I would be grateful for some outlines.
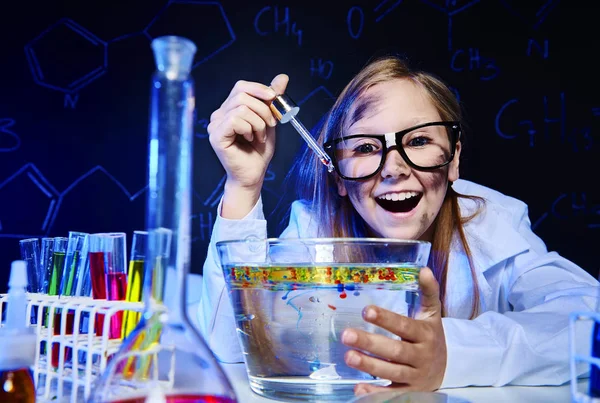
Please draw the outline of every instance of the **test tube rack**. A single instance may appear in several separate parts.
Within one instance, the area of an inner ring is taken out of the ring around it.
[[[80,402],[88,399],[95,378],[104,371],[111,356],[119,350],[123,339],[109,339],[111,318],[120,312],[127,311],[143,312],[143,303],[135,302],[99,300],[88,297],[54,296],[43,294],[27,293],[28,301],[26,324],[33,329],[37,337],[35,363],[32,369],[37,395],[37,402]],[[94,332],[97,315],[104,315],[103,331],[101,337]],[[7,294],[0,294],[0,323],[3,323],[2,317],[7,299]],[[54,352],[52,346],[58,345],[58,366],[52,365]],[[55,331],[56,313],[69,312],[60,316],[60,331]],[[74,326],[68,330],[68,317],[73,317]],[[65,363],[65,353],[69,349],[71,358]]]

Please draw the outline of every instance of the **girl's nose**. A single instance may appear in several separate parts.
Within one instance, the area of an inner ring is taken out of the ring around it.
[[[410,167],[403,158],[398,150],[394,148],[388,151],[381,173],[381,174],[384,179],[389,177],[393,178],[397,178],[401,176],[410,174]]]

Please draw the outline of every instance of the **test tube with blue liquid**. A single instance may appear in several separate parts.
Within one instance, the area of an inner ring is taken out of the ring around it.
[[[83,232],[70,231],[69,234],[63,271],[59,294],[62,296],[75,296],[76,286],[75,281],[77,272],[79,268],[79,264],[82,257],[82,251],[84,244],[84,242],[88,234]]]
[[[38,238],[31,238],[25,239],[19,241],[21,257],[21,260],[25,261],[28,279],[27,292],[34,293],[42,292],[40,290],[39,280],[41,272],[40,267],[40,244]],[[35,324],[37,321],[37,307],[31,310],[30,322]]]
[[[81,251],[77,269],[75,273],[75,277],[73,287],[73,295],[84,297],[92,297],[92,289],[89,254],[89,235],[86,235],[83,240],[83,243],[81,247]]]
[[[38,238],[30,238],[28,239],[24,239],[19,241],[21,257],[21,260],[26,261],[28,281],[27,291],[31,293],[37,293],[41,291],[38,282],[40,275],[40,244]]]

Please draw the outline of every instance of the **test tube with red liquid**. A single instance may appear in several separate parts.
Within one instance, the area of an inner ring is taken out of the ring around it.
[[[92,296],[94,299],[105,300],[107,296],[106,289],[105,263],[104,252],[105,234],[91,234],[89,237],[89,250],[88,254],[90,269],[90,273],[92,288]],[[104,314],[97,314],[95,320],[96,335],[103,336]]]
[[[89,259],[92,288],[92,294],[94,299],[118,300],[124,300],[126,295],[127,282],[126,265],[126,237],[125,233],[102,233],[90,235],[89,242]],[[114,315],[111,320],[109,338],[121,338],[122,311]],[[103,336],[104,314],[97,314],[96,319],[96,335]]]
[[[127,266],[126,243],[126,233],[107,233],[104,242],[104,253],[106,284],[106,295],[108,300],[115,301],[123,301],[126,299],[127,287]],[[124,311],[119,311],[111,317],[109,338],[114,339],[121,338],[123,317]]]

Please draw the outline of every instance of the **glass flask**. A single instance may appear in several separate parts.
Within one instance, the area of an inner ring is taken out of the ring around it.
[[[154,39],[152,43],[157,69],[152,78],[151,97],[146,225],[148,233],[143,298],[145,307],[139,323],[123,342],[119,351],[112,356],[105,370],[96,380],[88,402],[122,402],[127,403],[153,401],[173,403],[235,402],[236,398],[230,383],[202,337],[189,321],[186,312],[186,279],[191,259],[191,212],[194,100],[194,83],[190,73],[196,46],[183,37],[167,36]],[[176,300],[169,304],[165,299],[167,272],[176,279]]]

